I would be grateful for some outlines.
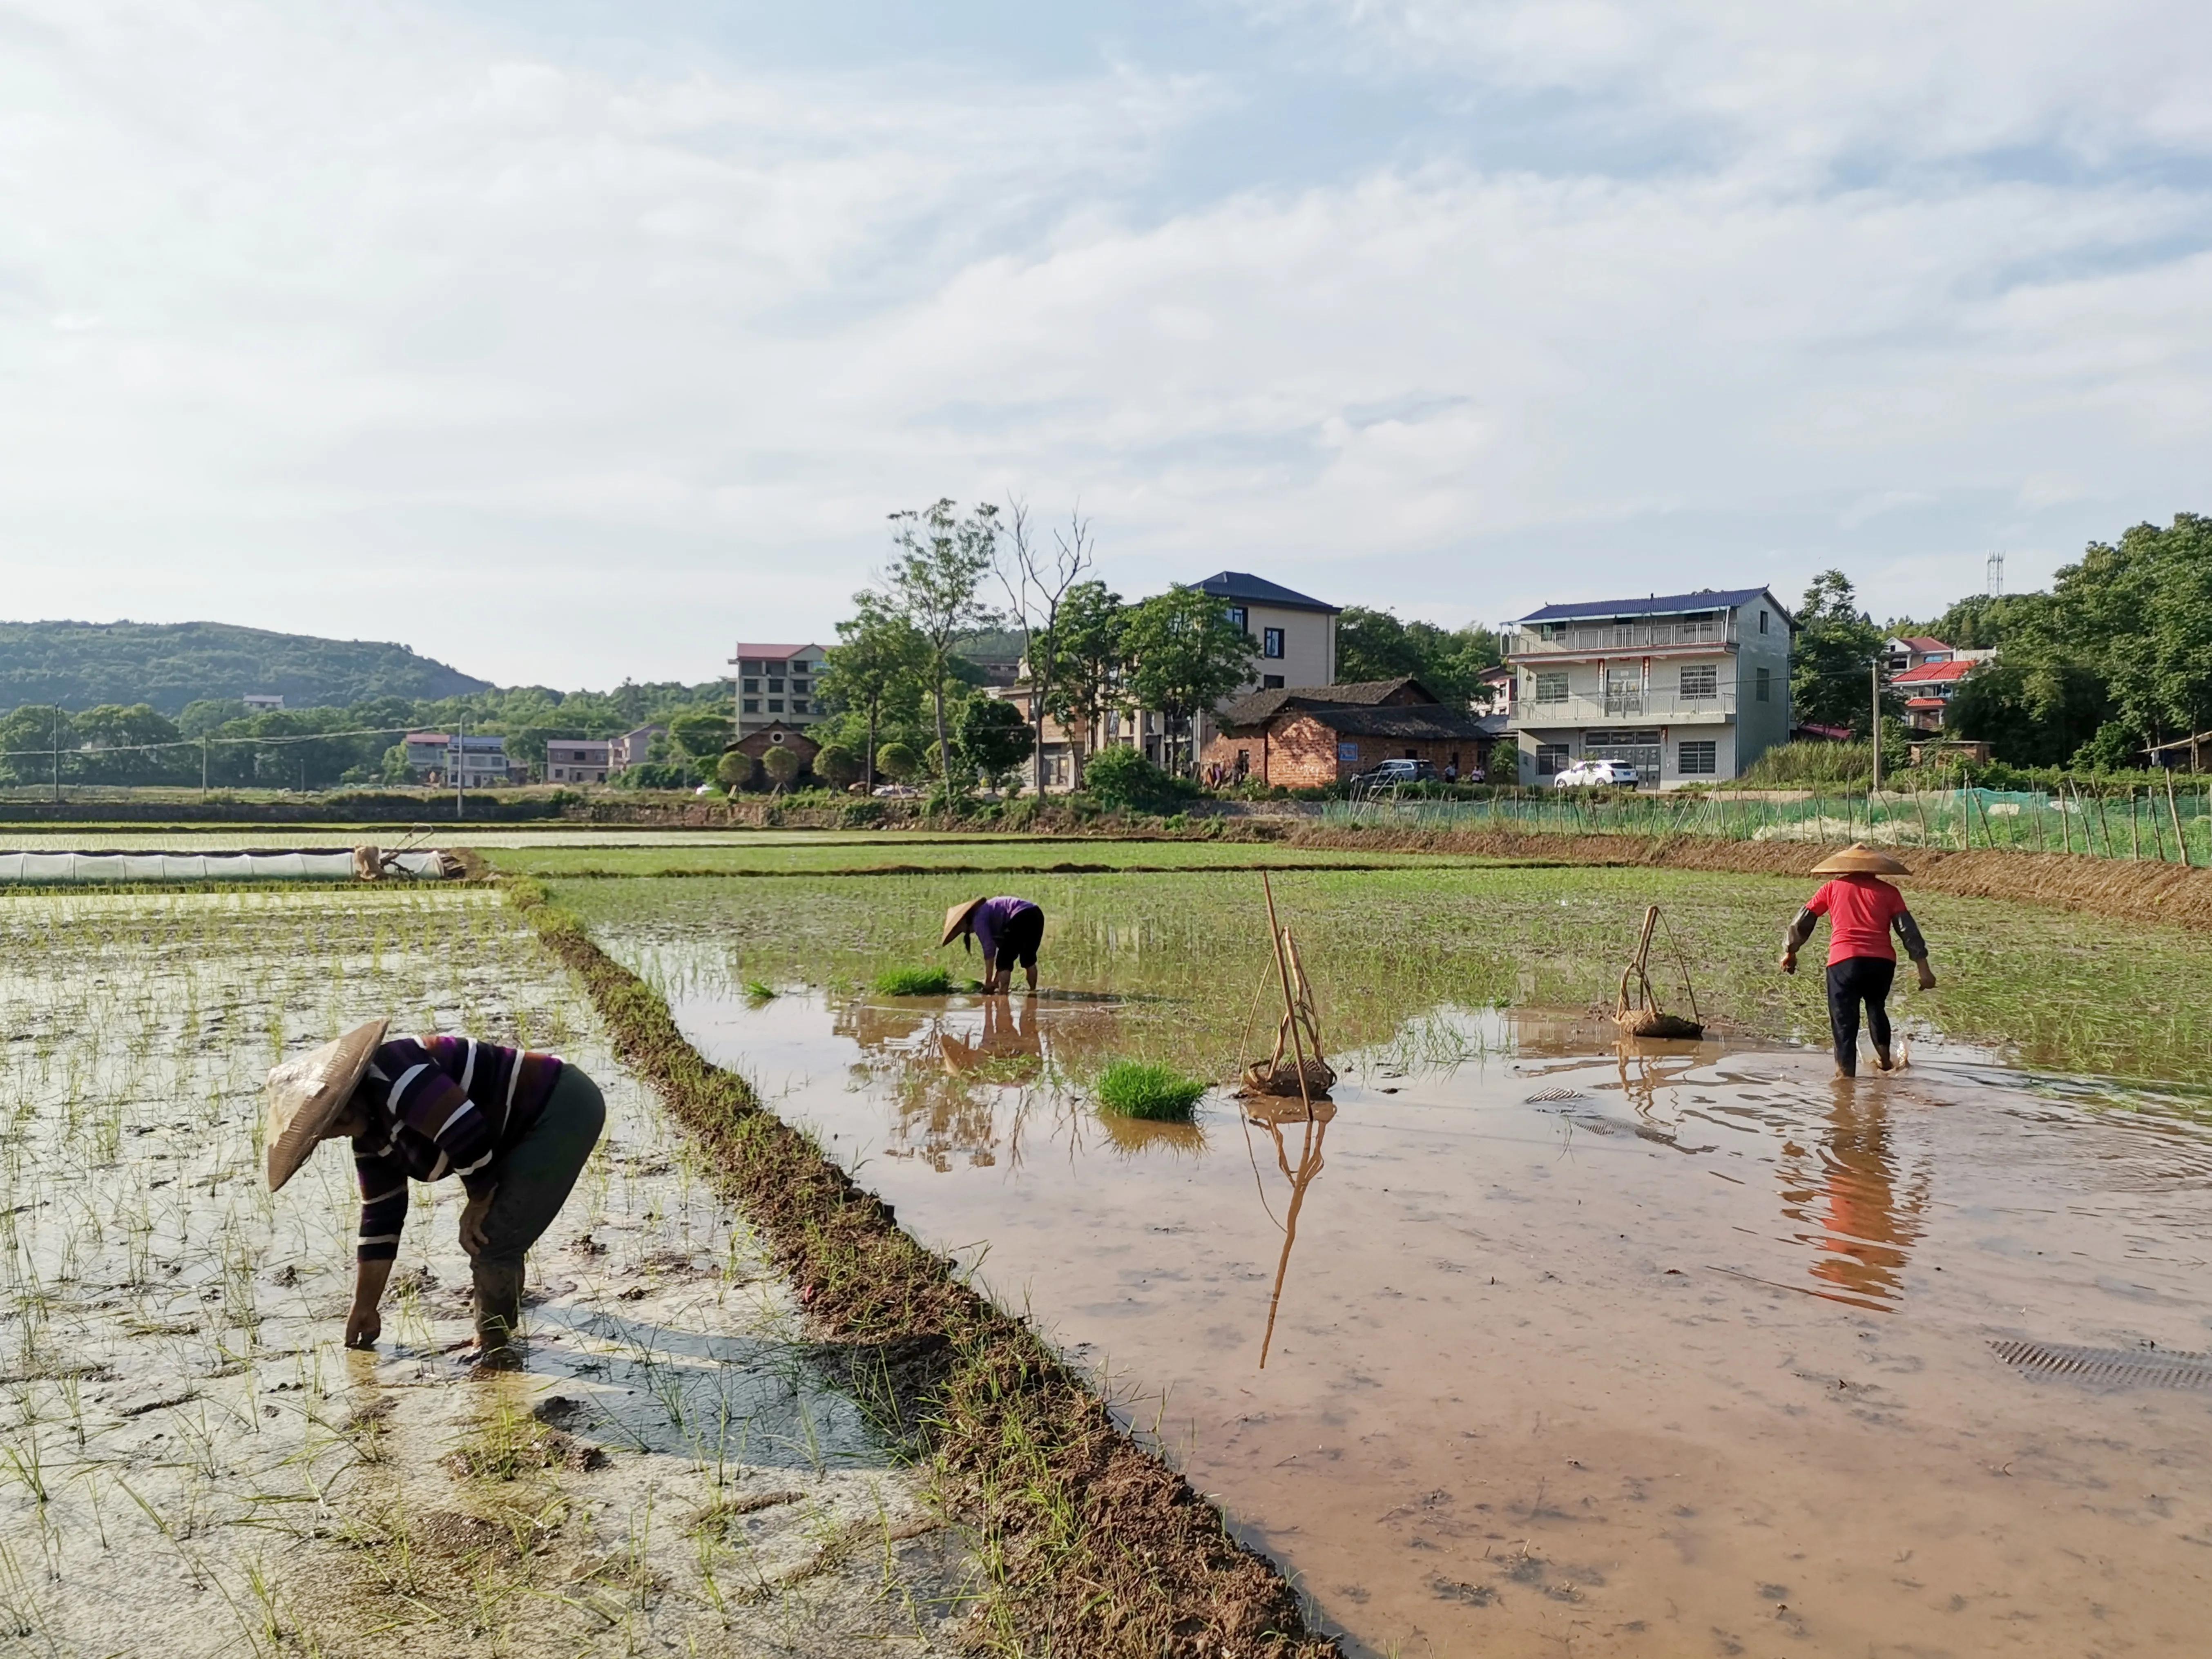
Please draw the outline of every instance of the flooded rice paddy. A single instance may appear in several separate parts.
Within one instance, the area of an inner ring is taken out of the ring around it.
[[[887,1457],[850,1401],[823,1382],[791,1300],[747,1231],[707,1190],[656,1106],[614,1061],[588,1006],[495,896],[476,891],[14,896],[0,902],[0,1650],[47,1655],[839,1653],[939,1653],[966,1567],[917,1476]],[[469,1268],[454,1240],[459,1192],[418,1186],[375,1353],[343,1351],[356,1198],[343,1149],[324,1149],[281,1194],[265,1190],[258,1131],[259,1079],[272,1060],[377,1013],[403,1030],[457,1030],[559,1051],[603,1084],[610,1127],[574,1196],[529,1264],[530,1370],[521,1375],[469,1378]]]
[[[930,883],[878,884],[869,920],[834,896],[765,909],[755,887],[701,926],[707,896],[582,895],[610,946],[661,985],[702,1051],[744,1073],[930,1244],[957,1255],[1006,1305],[1026,1306],[1344,1632],[1360,1654],[2107,1654],[2187,1652],[2212,1593],[2212,1389],[2127,1386],[2010,1364],[2021,1343],[2171,1356],[2167,1382],[2212,1382],[2196,1357],[2212,1346],[2212,1126],[2194,1089],[2031,1068],[2002,1036],[1948,1039],[1925,1002],[1905,1073],[1843,1084],[1771,1014],[1741,1019],[1729,1041],[1624,1054],[1580,1006],[1549,1007],[1474,970],[1456,1000],[1421,971],[1394,998],[1382,947],[1333,921],[1322,878],[1280,881],[1346,1076],[1317,1122],[1214,1092],[1188,1128],[1102,1121],[1085,1088],[1108,1056],[1164,1054],[1223,1076],[1249,1017],[1253,978],[1227,905],[1178,933],[1139,904],[1127,925],[1101,917],[1101,886],[1054,890],[1044,999],[879,999],[855,989],[844,968],[945,902]],[[2016,911],[2052,959],[2098,957],[2095,923]],[[1544,951],[1507,949],[1530,993],[1576,981]]]

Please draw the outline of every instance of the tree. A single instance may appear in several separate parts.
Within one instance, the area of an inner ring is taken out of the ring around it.
[[[957,746],[964,761],[996,788],[1002,787],[1002,779],[1016,769],[1032,750],[1033,727],[1021,719],[1019,711],[1010,702],[1000,698],[979,696],[969,698],[963,708],[957,730]]]
[[[795,750],[782,745],[775,745],[769,748],[763,758],[762,766],[779,793],[789,787],[802,769],[802,763]]]
[[[24,704],[0,720],[0,763],[11,781],[26,786],[46,783],[59,777],[71,775],[70,750],[76,746],[70,716],[65,710],[52,706]]]
[[[1994,755],[2012,764],[2035,766],[2067,765],[2106,721],[2111,706],[2101,676],[2079,665],[2037,659],[2000,660],[1978,665],[1961,681],[1945,710],[1945,727],[1962,738],[1990,742]]]
[[[1180,726],[1187,739],[1189,724],[1199,714],[1212,708],[1249,681],[1257,647],[1249,635],[1231,620],[1220,599],[1200,589],[1179,586],[1132,607],[1121,635],[1128,665],[1125,689],[1137,707],[1159,711],[1170,738]]]
[[[1854,586],[1840,570],[1832,569],[1819,574],[1806,590],[1798,615],[1798,629],[1792,643],[1791,694],[1794,722],[1847,726],[1856,737],[1869,737],[1873,732],[1871,671],[1885,644],[1883,633],[1857,607]],[[1901,698],[1884,687],[1883,713],[1894,718],[1902,716]]]
[[[841,643],[825,653],[828,666],[820,688],[826,699],[863,712],[866,719],[865,778],[871,788],[874,785],[878,726],[885,713],[906,704],[918,705],[928,663],[928,649],[912,623],[882,594],[865,591],[854,596],[856,615],[836,626]]]
[[[932,697],[939,775],[950,784],[953,774],[951,747],[945,712],[947,678],[952,675],[953,643],[963,634],[996,623],[996,617],[979,598],[981,585],[995,564],[999,531],[995,505],[980,504],[964,519],[956,519],[952,500],[944,497],[926,509],[893,513],[894,545],[900,550],[887,576],[886,600],[918,633],[927,651],[927,681]]]
[[[1042,732],[1044,711],[1051,705],[1060,675],[1061,612],[1071,592],[1094,561],[1090,528],[1079,512],[1071,512],[1068,531],[1054,532],[1054,550],[1048,555],[1030,538],[1026,504],[1016,499],[1008,505],[1008,526],[1011,566],[1002,562],[998,570],[1012,605],[1012,613],[1024,634],[1024,650],[1030,690],[1030,707],[1037,716],[1032,727],[1034,790],[1042,798],[1046,784]]]
[[[861,760],[842,744],[832,744],[823,746],[815,757],[814,770],[830,787],[841,789],[847,787],[862,776]]]
[[[753,757],[740,750],[732,749],[722,753],[716,764],[715,776],[726,793],[734,793],[747,787],[753,781],[757,768]]]
[[[180,777],[179,751],[166,747],[179,741],[179,727],[145,702],[131,705],[102,705],[76,715],[71,723],[75,744],[89,752],[80,756],[81,775],[89,781],[121,785],[145,785]],[[197,775],[197,757],[191,769]]]
[[[895,742],[884,745],[876,758],[883,773],[894,781],[903,783],[920,771],[921,760],[915,750],[906,744]]]
[[[1037,704],[1066,732],[1071,747],[1073,786],[1082,787],[1085,756],[1092,733],[1114,706],[1127,667],[1121,640],[1128,607],[1102,581],[1093,580],[1076,583],[1063,595],[1053,628],[1054,665],[1052,691]]]
[[[669,739],[703,775],[711,775],[732,734],[733,722],[730,716],[719,711],[693,710],[675,715],[669,722]]]
[[[1347,682],[1381,680],[1411,675],[1418,678],[1443,702],[1458,707],[1469,707],[1481,687],[1480,673],[1501,661],[1494,633],[1473,624],[1451,631],[1426,622],[1402,623],[1390,611],[1350,605],[1339,616],[1337,639],[1338,679]]]

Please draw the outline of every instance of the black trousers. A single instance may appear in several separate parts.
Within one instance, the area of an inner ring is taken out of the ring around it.
[[[1042,909],[1033,904],[1018,911],[1005,922],[994,941],[996,970],[1002,974],[1010,973],[1018,963],[1024,968],[1034,968],[1042,939],[1045,920]]]
[[[1893,960],[1860,956],[1829,964],[1826,981],[1827,1000],[1837,1065],[1843,1075],[1856,1076],[1861,1002],[1864,1002],[1867,1027],[1879,1056],[1887,1064],[1891,1057],[1892,1030],[1885,1004],[1893,984],[1896,966]]]

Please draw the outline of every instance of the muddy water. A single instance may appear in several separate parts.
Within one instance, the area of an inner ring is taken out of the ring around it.
[[[839,1000],[799,992],[762,1006],[679,990],[678,1018],[712,1057],[742,1069],[934,1246],[957,1250],[1004,1302],[1027,1304],[1304,1588],[1357,1652],[1415,1655],[2175,1653],[2194,1650],[2212,1589],[2212,1392],[2094,1388],[2014,1370],[1990,1346],[2003,1339],[2167,1351],[2212,1348],[2212,1134],[2179,1103],[2006,1071],[1969,1054],[1923,1048],[1902,1077],[1837,1084],[1814,1054],[1703,1046],[1624,1058],[1593,1029],[1496,1012],[1423,1012],[1391,1045],[1355,1059],[1323,1122],[1257,1119],[1217,1094],[1191,1129],[1105,1125],[1074,1085],[1115,1042],[1110,1001]]]

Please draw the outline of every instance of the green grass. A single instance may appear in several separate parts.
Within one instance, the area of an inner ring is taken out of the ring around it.
[[[1167,1065],[1118,1059],[1102,1072],[1094,1088],[1103,1112],[1146,1120],[1187,1122],[1207,1086],[1203,1081],[1183,1075]]]
[[[994,836],[969,838],[880,833],[870,836],[823,833],[804,841],[690,843],[672,839],[650,846],[483,847],[480,853],[497,870],[550,878],[611,876],[968,872],[1019,875],[1139,868],[1171,871],[1246,867],[1291,868],[1346,865],[1397,867],[1477,862],[1469,859],[1402,853],[1358,853],[1282,847],[1267,842],[1087,840]]]
[[[893,996],[934,996],[949,994],[955,989],[955,981],[948,971],[938,966],[916,967],[909,966],[883,970],[875,976],[872,986],[878,994]]]
[[[1820,937],[1794,979],[1775,971],[1783,927],[1817,884],[1808,879],[1652,869],[1431,867],[1366,872],[1279,871],[1272,878],[1281,918],[1294,927],[1319,997],[1330,1053],[1387,1041],[1438,1006],[1609,1006],[1646,903],[1658,903],[1690,958],[1704,1015],[1741,1033],[1816,1041],[1825,1034]],[[2212,1073],[2212,936],[2176,927],[2123,923],[2027,904],[1922,892],[1905,884],[1942,981],[1935,994],[1899,989],[1893,1013],[2037,1066],[2147,1079],[2194,1080]],[[1112,1012],[1111,1052],[1212,1076],[1236,1071],[1257,991],[1273,969],[1256,874],[1194,872],[1183,874],[1039,877],[1023,884],[1050,919],[1040,971],[1048,987],[1132,997]],[[867,986],[881,968],[935,941],[948,903],[975,895],[972,878],[908,876],[822,879],[561,882],[556,893],[617,955],[634,962],[671,947],[734,999],[746,980]],[[1671,1002],[1673,970],[1663,933],[1653,968]]]

